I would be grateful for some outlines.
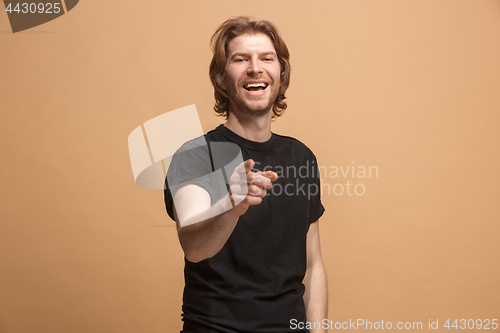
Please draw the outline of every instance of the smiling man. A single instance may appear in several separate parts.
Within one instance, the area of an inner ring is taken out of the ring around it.
[[[229,101],[229,109],[236,110],[244,117],[250,117],[254,120],[261,117],[263,124],[270,126],[268,119],[273,113],[268,112],[272,107],[279,93],[280,87],[280,65],[272,42],[268,36],[263,34],[245,34],[234,38],[229,44],[227,49],[228,61],[225,72],[227,80],[219,82],[221,87],[230,96]],[[233,122],[237,120],[238,116],[228,117],[228,121]],[[269,132],[265,131],[264,139],[268,139]]]
[[[320,249],[318,220],[325,211],[320,199],[319,173],[315,156],[304,144],[293,138],[276,134],[271,131],[271,121],[280,116],[286,108],[285,96],[290,80],[289,52],[277,29],[268,21],[254,21],[246,17],[238,17],[225,21],[212,36],[213,57],[210,67],[210,78],[215,90],[215,111],[226,118],[226,122],[205,135],[207,163],[200,162],[194,153],[191,160],[179,162],[174,155],[167,179],[183,178],[187,170],[197,169],[196,174],[208,174],[216,170],[211,143],[229,142],[238,146],[245,161],[230,178],[228,195],[220,200],[206,183],[198,180],[182,181],[184,185],[175,192],[166,185],[165,200],[168,214],[176,221],[179,240],[185,255],[185,284],[183,302],[183,333],[286,332],[309,332],[307,328],[295,323],[320,322],[327,317],[327,297],[326,276]],[[221,209],[224,202],[232,202],[232,207]],[[324,332],[318,325],[311,332]],[[213,211],[224,212],[214,216]]]

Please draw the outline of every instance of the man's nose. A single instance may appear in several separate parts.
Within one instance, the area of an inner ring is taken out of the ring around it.
[[[249,62],[247,70],[247,74],[249,75],[261,73],[263,71],[259,60],[257,59],[252,58]]]

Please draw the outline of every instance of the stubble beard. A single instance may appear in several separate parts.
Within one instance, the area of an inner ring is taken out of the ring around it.
[[[274,82],[269,84],[268,89],[271,89],[270,93],[270,97],[265,105],[261,107],[257,106],[251,107],[244,98],[241,94],[241,91],[237,90],[234,85],[229,85],[227,93],[230,102],[230,106],[231,112],[236,112],[241,114],[246,117],[259,118],[264,116],[271,112],[273,106],[278,96],[279,92],[279,87],[275,87]],[[241,87],[240,83],[237,87]]]

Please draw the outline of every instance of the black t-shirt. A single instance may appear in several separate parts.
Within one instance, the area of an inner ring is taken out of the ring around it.
[[[290,321],[294,319],[298,322],[307,322],[303,296],[305,288],[302,282],[306,271],[306,238],[310,223],[317,221],[325,211],[320,199],[320,185],[318,168],[315,156],[304,144],[294,138],[273,134],[267,142],[253,142],[241,137],[224,126],[220,126],[204,135],[208,146],[191,149],[193,161],[188,162],[189,168],[180,168],[175,154],[169,168],[168,184],[165,191],[165,201],[168,213],[173,220],[172,194],[169,185],[184,183],[189,177],[198,179],[192,182],[212,192],[202,174],[212,172],[221,167],[214,164],[211,154],[211,142],[231,142],[237,144],[241,150],[243,160],[253,159],[256,164],[253,171],[274,170],[279,177],[260,205],[249,207],[246,213],[240,217],[231,235],[221,250],[211,258],[195,263],[185,259],[185,286],[183,298],[183,332],[196,333],[260,333],[309,332],[290,328]],[[213,204],[222,194],[211,194]],[[194,170],[195,175],[185,176],[186,169]],[[202,170],[207,164],[213,170]],[[182,163],[186,165],[185,156]]]

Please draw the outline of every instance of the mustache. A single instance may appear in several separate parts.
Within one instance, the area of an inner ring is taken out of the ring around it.
[[[255,80],[264,80],[270,85],[274,84],[274,80],[272,78],[266,77],[246,77],[246,78],[239,80],[238,80],[237,84],[238,86],[242,86],[246,84],[248,81]]]

